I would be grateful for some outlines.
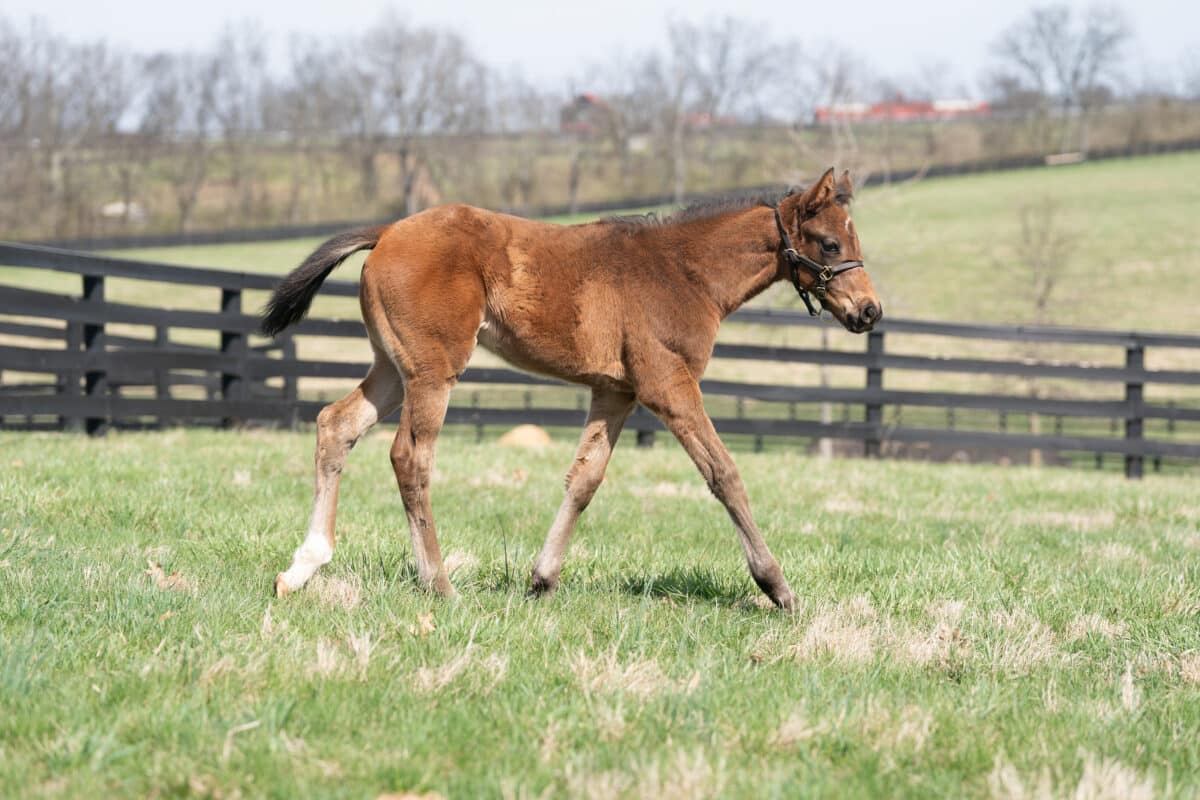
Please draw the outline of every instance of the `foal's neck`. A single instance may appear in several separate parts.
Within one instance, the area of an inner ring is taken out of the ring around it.
[[[682,266],[689,279],[706,293],[718,310],[722,319],[763,291],[780,278],[778,250],[779,244],[774,223],[773,211],[767,206],[757,206],[705,219],[681,224],[674,229],[683,258]]]

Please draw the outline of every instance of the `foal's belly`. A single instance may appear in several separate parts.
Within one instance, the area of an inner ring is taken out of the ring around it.
[[[477,333],[477,343],[519,369],[571,382],[592,386],[626,386],[625,369],[618,358],[608,357],[595,348],[581,348],[579,338],[574,330],[566,335],[534,330],[521,334],[487,314]]]

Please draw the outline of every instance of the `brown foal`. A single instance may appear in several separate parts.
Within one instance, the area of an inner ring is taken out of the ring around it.
[[[805,191],[786,195],[776,204],[741,202],[687,211],[667,220],[610,220],[575,226],[550,225],[461,205],[437,207],[393,224],[348,232],[326,242],[278,286],[265,311],[263,330],[272,336],[302,318],[325,277],[352,252],[370,248],[360,280],[360,304],[375,363],[355,391],[321,410],[317,425],[315,500],[309,529],[288,570],[276,576],[275,589],[280,597],[299,588],[332,557],[339,477],[348,452],[376,421],[400,408],[400,423],[390,454],[406,513],[420,582],[443,596],[455,593],[442,561],[430,503],[430,475],[450,393],[478,342],[517,367],[591,387],[591,405],[576,456],[566,478],[566,494],[532,569],[531,588],[541,595],[555,589],[572,529],[599,486],[620,431],[637,401],[657,415],[683,446],[735,524],[753,579],[778,607],[793,608],[795,597],[756,525],[739,472],[704,410],[698,382],[709,361],[720,321],[781,278],[810,291],[849,331],[865,332],[883,315],[861,260],[860,245],[847,207],[852,191],[848,174],[836,182],[832,168]]]

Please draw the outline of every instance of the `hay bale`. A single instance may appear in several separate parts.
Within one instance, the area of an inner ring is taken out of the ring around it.
[[[538,426],[527,424],[522,424],[505,433],[498,441],[503,446],[531,449],[541,449],[550,444],[551,438],[545,430]]]

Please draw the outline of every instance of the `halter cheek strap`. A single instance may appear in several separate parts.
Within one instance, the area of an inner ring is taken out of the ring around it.
[[[833,266],[822,264],[800,253],[794,246],[783,224],[777,205],[773,207],[777,227],[783,246],[783,255],[789,262],[791,279],[798,294],[806,306],[810,316],[820,316],[820,306],[814,304],[809,295],[810,290],[820,302],[826,297],[828,284],[837,276],[853,269],[865,267],[862,261],[845,261]],[[813,282],[807,287],[801,285],[799,274],[801,265],[812,273]]]

